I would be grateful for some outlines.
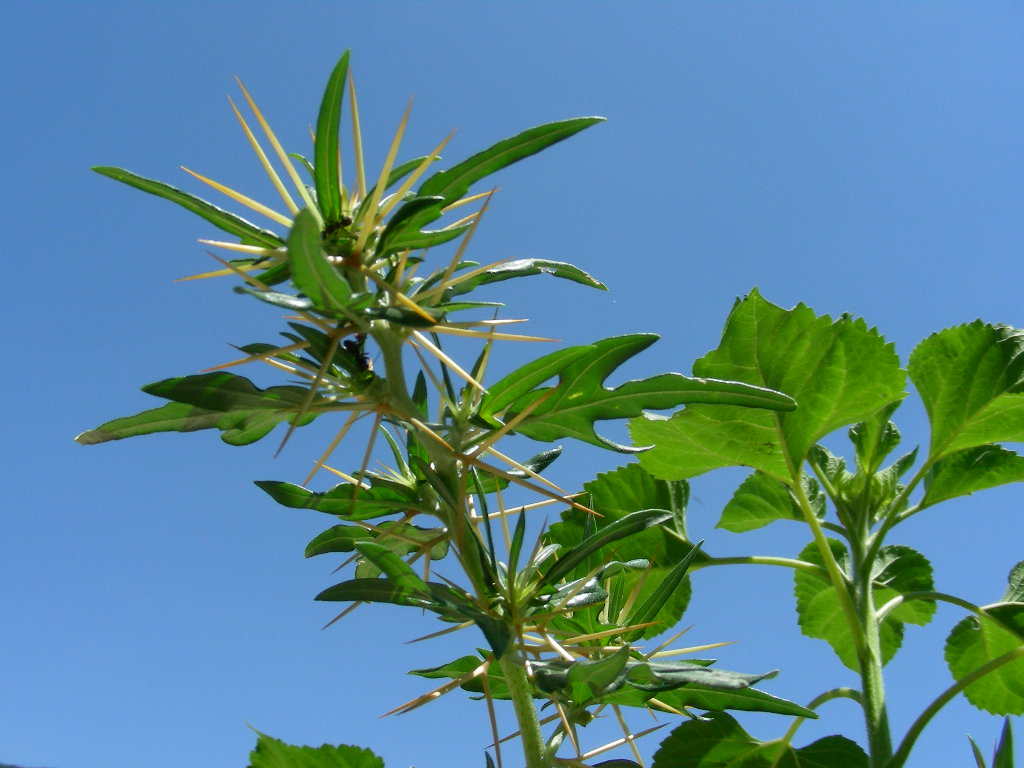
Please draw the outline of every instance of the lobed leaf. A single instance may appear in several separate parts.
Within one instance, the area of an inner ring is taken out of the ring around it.
[[[801,569],[794,572],[795,593],[800,627],[803,634],[827,641],[843,664],[855,671],[859,669],[856,648],[836,592],[824,571],[814,572]],[[879,607],[897,595],[921,591],[930,591],[934,588],[931,566],[923,556],[908,547],[886,546],[881,549],[875,563],[873,578],[873,605]],[[914,600],[904,603],[887,615],[879,628],[882,663],[888,663],[902,645],[903,623],[927,624],[935,613],[934,602]],[[849,556],[845,545],[834,539],[828,539],[829,545],[840,568],[849,572]],[[812,542],[799,554],[799,559],[816,565],[824,566],[816,545]]]
[[[767,389],[738,382],[686,377],[676,374],[664,374],[646,379],[629,381],[613,389],[605,388],[602,383],[618,367],[658,339],[650,333],[607,338],[586,347],[562,350],[566,357],[548,356],[510,375],[494,386],[481,404],[481,416],[492,421],[501,410],[508,421],[527,408],[533,409],[516,424],[515,431],[537,440],[552,441],[567,437],[624,452],[637,451],[599,436],[594,429],[595,421],[636,417],[648,409],[661,410],[687,403],[715,403],[757,408],[791,409],[794,403],[788,396]],[[556,373],[560,379],[555,387],[533,388]],[[514,390],[519,396],[509,397]]]
[[[749,466],[792,486],[794,468],[800,467],[816,441],[840,427],[868,419],[879,410],[902,398],[905,378],[892,346],[861,320],[845,316],[833,322],[828,316],[818,317],[804,304],[787,311],[766,301],[756,290],[736,305],[728,319],[720,346],[693,365],[694,376],[733,380],[787,393],[800,405],[793,411],[746,410],[727,406],[690,405],[670,418],[634,418],[629,425],[636,444],[656,446],[642,455],[640,462],[657,476],[680,480],[725,466]]]

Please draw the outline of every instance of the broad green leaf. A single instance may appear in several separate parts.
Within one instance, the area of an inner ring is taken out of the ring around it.
[[[436,173],[423,182],[418,195],[441,195],[448,205],[463,196],[474,183],[499,170],[540,151],[604,119],[599,117],[582,117],[542,125],[527,130],[517,135],[503,140],[447,170]]]
[[[1004,325],[992,325],[975,322],[946,329],[930,336],[917,346],[910,357],[908,371],[920,394],[931,423],[930,457],[934,460],[960,450],[992,443],[1024,441],[1024,331]]]
[[[946,639],[945,658],[954,678],[960,680],[981,666],[1001,656],[1024,646],[1024,603],[1010,602],[986,606],[980,616],[969,616],[956,625]],[[1001,666],[970,685],[964,691],[966,698],[978,708],[999,715],[1024,715],[1024,656]]]
[[[321,234],[319,225],[311,211],[305,208],[296,215],[287,243],[289,261],[293,282],[302,293],[313,301],[316,309],[332,314],[344,313],[348,308],[352,292],[348,283],[328,261],[321,245]]]
[[[738,533],[763,527],[777,520],[803,521],[803,516],[789,486],[762,472],[754,472],[742,482],[724,508],[720,519],[716,527]],[[824,517],[824,498],[815,479],[805,475],[802,480],[806,494],[819,517]]]
[[[919,506],[923,508],[945,500],[1005,484],[1024,480],[1024,457],[1014,452],[995,445],[983,445],[963,449],[946,455],[931,467],[924,480],[925,493]]]
[[[568,437],[625,452],[636,451],[596,435],[594,421],[634,417],[649,409],[660,410],[686,403],[728,403],[757,408],[792,409],[792,401],[786,396],[773,391],[736,382],[684,377],[678,374],[664,374],[646,379],[629,381],[613,389],[604,388],[603,382],[618,367],[654,342],[658,338],[650,333],[608,338],[588,346],[582,354],[557,372],[559,378],[557,386],[532,389],[509,403],[507,378],[498,384],[497,404],[485,396],[481,408],[481,415],[495,414],[506,404],[505,419],[510,420],[528,408],[533,409],[516,424],[515,431],[537,440],[552,441]],[[523,382],[514,385],[522,389]]]
[[[340,220],[342,209],[342,197],[340,173],[341,160],[339,142],[340,119],[349,62],[349,51],[345,50],[328,81],[321,103],[314,140],[314,177],[318,204],[325,222],[332,223]]]
[[[1002,602],[1020,602],[1024,603],[1024,561],[1015,564],[1008,577],[1008,586],[1002,598]]]
[[[664,509],[672,514],[665,522],[606,545],[598,554],[579,565],[571,577],[582,578],[605,559],[626,562],[642,559],[649,561],[649,571],[625,571],[614,576],[609,585],[613,595],[607,611],[609,617],[617,617],[626,598],[632,594],[633,605],[643,605],[676,564],[685,559],[693,549],[686,536],[685,513],[688,491],[685,482],[657,480],[638,464],[630,464],[609,473],[603,473],[583,486],[589,497],[583,500],[598,516],[570,508],[562,513],[561,520],[549,528],[547,541],[557,543],[565,550],[571,550],[585,540],[588,524],[598,531],[638,509]],[[656,624],[644,630],[644,637],[654,636],[678,621],[689,603],[690,591],[689,579],[684,577],[659,614],[652,619]],[[698,553],[698,561],[705,558],[704,553]]]
[[[419,501],[415,491],[397,484],[385,485],[376,484],[369,488],[342,482],[325,492],[313,492],[292,483],[277,481],[257,481],[255,484],[283,506],[299,509],[311,509],[337,516],[347,520],[365,520],[416,509]]]
[[[306,398],[307,390],[294,386],[277,386],[262,390],[245,378],[227,373],[208,373],[164,380],[141,388],[145,392],[174,401],[168,405],[132,416],[113,420],[79,435],[74,439],[81,444],[93,444],[145,434],[170,431],[186,432],[214,428],[222,431],[222,439],[232,445],[247,445],[265,436],[280,422],[292,420]],[[308,412],[297,422],[300,427],[316,418],[316,412]]]
[[[249,768],[383,768],[385,762],[368,749],[345,745],[336,746],[326,745],[317,748],[306,746],[293,746],[260,733],[255,750],[250,753]]]
[[[892,346],[861,320],[845,316],[835,321],[826,316],[818,317],[804,304],[787,311],[768,302],[756,290],[735,306],[727,321],[720,346],[693,365],[694,376],[734,380],[787,393],[799,406],[790,411],[745,410],[728,406],[690,405],[669,419],[636,418],[630,422],[632,438],[637,445],[655,445],[639,459],[656,476],[682,480],[723,466],[750,466],[792,486],[793,469],[801,465],[815,442],[838,428],[861,421],[903,396],[904,376]]]
[[[654,756],[653,768],[868,768],[868,757],[857,744],[841,736],[827,736],[799,749],[780,741],[761,742],[748,735],[735,719],[725,713],[712,713],[703,718],[689,720],[676,728],[661,744]]]
[[[817,572],[800,569],[794,572],[795,592],[800,627],[803,634],[827,641],[844,665],[856,671],[858,667],[855,645],[840,602],[824,570]],[[877,608],[900,594],[933,590],[931,566],[923,556],[908,547],[887,545],[880,550],[873,575],[873,602]],[[928,623],[936,610],[933,602],[915,600],[904,603],[888,614],[879,628],[882,663],[887,663],[902,645],[903,624],[907,622],[922,625]],[[849,572],[849,557],[845,546],[837,540],[829,539],[829,546],[840,568]],[[823,567],[817,547],[812,541],[799,555],[799,559]]]
[[[580,660],[573,663],[567,672],[566,682],[571,700],[578,705],[584,705],[600,701],[605,693],[621,687],[626,677],[626,664],[630,655],[628,646],[624,646],[621,650],[606,657],[592,660]]]
[[[570,264],[542,259],[520,259],[501,264],[501,265],[459,282],[450,289],[448,295],[452,297],[468,293],[480,286],[519,277],[541,274],[547,274],[603,290],[607,290],[605,285],[582,270]]]
[[[171,201],[198,215],[220,229],[239,237],[245,243],[271,248],[277,248],[283,245],[283,241],[274,233],[263,229],[240,217],[206,201],[162,182],[143,177],[123,169],[106,166],[97,166],[92,169],[105,176],[124,183],[146,192]]]

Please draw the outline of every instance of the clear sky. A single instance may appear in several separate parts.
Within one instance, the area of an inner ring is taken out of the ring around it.
[[[630,376],[680,370],[714,346],[732,301],[756,285],[774,303],[863,316],[906,354],[935,329],[978,318],[1024,327],[1021,283],[1024,248],[1024,7],[1016,3],[368,2],[38,2],[0,4],[4,169],[6,375],[0,615],[0,762],[52,768],[214,768],[244,766],[256,729],[297,743],[352,743],[374,748],[390,766],[480,766],[487,737],[482,707],[457,695],[398,719],[377,716],[429,687],[404,670],[444,663],[482,640],[463,634],[449,642],[403,645],[435,625],[394,607],[367,608],[321,632],[334,609],[311,598],[332,582],[333,563],[301,558],[306,541],[325,527],[322,515],[280,509],[250,484],[252,479],[302,480],[324,434],[300,435],[277,460],[272,441],[234,450],[211,434],[159,436],[84,449],[71,441],[84,428],[158,404],[138,386],[226,361],[230,344],[273,339],[277,313],[214,282],[174,283],[211,263],[195,239],[213,234],[208,226],[171,205],[90,173],[91,165],[117,165],[202,192],[177,166],[184,165],[264,199],[272,195],[226,104],[240,75],[289,147],[304,153],[325,80],[343,48],[351,48],[372,166],[377,166],[410,94],[416,99],[405,145],[410,156],[427,153],[452,127],[460,129],[444,156],[455,161],[535,123],[597,113],[609,121],[499,175],[500,191],[472,246],[478,260],[530,255],[574,262],[608,283],[608,295],[535,277],[509,293],[510,314],[532,317],[531,330],[577,344],[620,333],[652,331],[664,339],[628,370]],[[719,654],[723,667],[752,672],[782,669],[766,690],[803,703],[825,688],[854,682],[823,644],[798,635],[787,574],[718,569],[695,576],[692,643],[738,640]],[[948,504],[908,526],[903,541],[932,558],[939,586],[982,604],[999,599],[1009,567],[1023,558],[1020,489],[1010,488]],[[895,731],[949,681],[940,648],[957,612],[941,608],[932,628],[913,628],[889,672]],[[691,525],[719,554],[796,553],[804,542],[782,523],[749,540],[711,529],[736,475],[696,480]],[[999,723],[959,702],[925,732],[915,766],[969,763],[966,730],[989,750]],[[558,477],[576,484],[621,462],[614,454],[569,446]],[[863,738],[850,703],[835,702],[798,742],[833,732]],[[919,408],[900,411],[905,442],[927,441]],[[785,721],[767,716],[743,720],[761,738],[780,736]]]

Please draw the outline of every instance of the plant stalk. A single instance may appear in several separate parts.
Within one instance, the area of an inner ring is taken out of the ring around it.
[[[499,665],[505,678],[519,727],[526,768],[549,768],[551,761],[546,749],[532,695],[532,689],[526,668],[507,652],[499,661]]]

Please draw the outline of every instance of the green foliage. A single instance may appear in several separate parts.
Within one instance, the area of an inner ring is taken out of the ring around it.
[[[535,339],[505,332],[499,304],[475,300],[474,290],[541,273],[602,291],[605,285],[577,266],[543,258],[470,262],[463,254],[486,206],[452,222],[450,212],[486,196],[466,197],[474,184],[601,121],[587,116],[536,126],[497,143],[446,169],[432,172],[447,139],[428,154],[396,163],[406,114],[376,181],[366,178],[353,92],[353,180],[343,179],[340,129],[350,61],[346,51],[328,78],[316,123],[311,159],[277,152],[299,202],[284,192],[289,215],[279,214],[219,184],[211,185],[283,226],[282,234],[265,230],[194,195],[121,169],[98,166],[96,172],[186,208],[238,241],[214,243],[233,255],[222,274],[243,278],[235,291],[289,312],[281,344],[243,344],[244,363],[266,363],[287,373],[291,383],[262,389],[241,376],[221,371],[168,379],[143,388],[169,404],[83,432],[77,442],[92,444],[157,432],[217,429],[232,446],[254,443],[285,423],[285,437],[317,418],[341,419],[337,436],[303,484],[261,480],[257,485],[283,507],[327,513],[332,523],[306,546],[305,556],[348,555],[352,569],[315,599],[348,604],[381,603],[434,613],[447,629],[476,627],[487,647],[414,675],[446,682],[395,710],[406,712],[457,689],[513,704],[526,766],[633,768],[642,763],[617,757],[594,765],[577,732],[609,708],[633,743],[623,710],[649,709],[687,717],[656,750],[654,768],[903,767],[922,728],[959,692],[986,711],[1004,715],[1024,713],[1024,562],[1013,568],[1002,601],[983,607],[935,590],[931,565],[922,553],[889,539],[900,523],[939,502],[1024,479],[1024,459],[1004,444],[1024,439],[1024,331],[979,321],[936,333],[917,345],[904,372],[892,345],[860,318],[818,316],[803,303],[786,311],[753,291],[732,308],[719,346],[694,364],[692,376],[664,373],[607,387],[608,378],[657,339],[651,334],[619,335],[544,355],[485,385],[498,342]],[[861,689],[830,688],[806,707],[752,687],[777,673],[729,672],[692,650],[637,647],[676,626],[691,601],[691,571],[740,562],[793,568],[798,623],[804,634],[824,640],[860,679]],[[955,682],[926,706],[897,745],[891,738],[882,669],[904,644],[906,625],[927,625],[939,600],[969,611],[947,638],[946,659]],[[718,526],[739,534],[781,521],[806,527],[809,543],[795,556],[716,557],[688,536],[688,479],[731,465],[752,469],[723,510]],[[562,447],[518,459],[496,446],[515,434],[548,443],[567,438],[639,456],[637,462],[597,476],[578,494],[564,492],[543,475]],[[292,747],[261,735],[250,768],[380,768],[380,759],[357,747]],[[862,706],[867,732],[866,749],[837,734],[796,749],[793,734],[821,703],[842,695]],[[931,422],[929,445],[890,459],[903,438],[892,420],[910,376]],[[357,468],[323,491],[306,487],[361,418],[371,434]],[[765,712],[794,719],[782,739],[762,743],[747,734],[726,710]],[[449,334],[480,344],[474,363],[464,366],[443,347]],[[634,448],[600,436],[598,422],[628,418]],[[848,459],[833,453],[820,442],[845,427],[851,445]],[[1012,764],[1012,743],[1008,723],[992,760],[995,768]],[[559,518],[527,534],[536,509],[553,504]],[[554,713],[545,736],[537,705]],[[272,146],[279,143],[245,94]]]

